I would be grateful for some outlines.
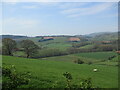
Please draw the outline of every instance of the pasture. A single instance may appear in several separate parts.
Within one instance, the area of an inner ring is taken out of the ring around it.
[[[102,59],[106,60],[111,56],[116,55],[117,57],[117,53],[113,52],[90,52],[86,53],[79,53],[74,55],[76,56],[80,56],[90,58],[98,59]]]
[[[30,59],[17,57],[9,56],[3,56],[3,61],[2,59],[3,66],[4,64],[11,65],[15,65],[16,68],[18,72],[30,72],[31,74],[31,78],[29,85],[25,86],[22,87],[26,88],[24,87],[31,88],[48,88],[52,87],[52,86],[56,81],[57,83],[57,87],[64,88],[65,86],[65,79],[62,74],[65,72],[70,72],[72,74],[73,78],[73,82],[75,83],[79,83],[81,77],[82,78],[88,78],[88,77],[92,78],[92,82],[95,87],[106,88],[114,88],[118,87],[118,67],[116,66],[100,65],[94,64],[90,65],[86,64],[76,64],[72,62],[67,62],[65,61],[64,63],[59,60],[58,61],[56,57],[56,61],[51,59],[49,60],[48,58],[47,60],[43,59]],[[98,69],[98,72],[93,72],[93,69],[96,68]],[[64,59],[66,59],[65,57]],[[70,59],[69,57],[68,59]]]
[[[118,65],[118,55],[114,52],[90,52],[86,53],[83,53],[73,54],[61,56],[57,56],[51,57],[39,58],[43,60],[48,60],[61,61],[70,62],[74,63],[74,61],[79,59],[83,60],[86,64],[90,62],[94,64],[107,65]],[[108,60],[109,57],[114,55],[117,57],[113,58],[111,59],[113,60]]]

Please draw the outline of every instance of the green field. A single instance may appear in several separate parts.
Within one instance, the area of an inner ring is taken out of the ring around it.
[[[54,40],[51,40],[40,42],[37,41],[41,39],[42,38],[38,38],[32,37],[34,38],[27,38],[33,41],[39,46],[43,48],[57,49],[59,48],[59,49],[63,51],[72,46],[72,44],[68,42],[67,43],[68,39],[67,37],[55,37]],[[20,41],[24,39],[19,39],[15,41]]]
[[[118,62],[118,55],[114,52],[89,52],[91,53],[87,52],[89,53],[83,53],[73,54],[62,56],[56,56],[52,57],[40,58],[40,59],[44,60],[48,60],[61,61],[74,62],[76,60],[80,59],[84,61],[86,63],[91,62],[95,64],[99,64],[103,63],[107,64],[107,62],[110,63],[114,63],[111,65],[117,65],[118,64],[117,60]],[[109,57],[115,55],[117,56],[111,60],[108,60]]]
[[[79,48],[85,49],[88,48],[92,48],[93,46],[91,43],[90,45],[86,45]]]
[[[71,45],[74,43],[79,43],[81,42],[68,42],[69,37],[55,37],[54,40],[51,40],[40,42],[37,41],[41,39],[42,38],[38,38],[32,37],[34,38],[28,38],[33,41],[39,46],[43,48],[47,48],[50,49],[48,48],[52,49],[50,48],[55,49],[59,49],[63,51],[64,51],[69,48],[73,46]],[[85,47],[84,45],[83,49]],[[92,47],[87,47],[90,48]],[[92,44],[91,46],[93,46]],[[87,46],[87,45],[86,44],[86,46]],[[82,48],[82,47],[81,46],[81,48]]]
[[[89,58],[100,59],[106,59],[104,60],[109,59],[107,58],[114,55],[118,55],[114,52],[88,52],[90,53],[85,53],[75,54],[75,56],[80,56]]]
[[[29,85],[23,87],[43,88],[47,88],[52,87],[52,86],[57,80],[58,84],[57,87],[65,87],[65,79],[62,74],[65,72],[70,72],[72,74],[73,78],[73,82],[75,83],[79,83],[79,78],[86,78],[90,77],[92,78],[92,82],[95,87],[106,88],[116,88],[118,84],[118,67],[116,66],[100,65],[94,64],[90,65],[86,64],[76,64],[72,62],[67,62],[65,61],[66,57],[65,59],[66,56],[63,56],[65,57],[61,59],[60,57],[47,58],[39,59],[31,59],[23,58],[8,56],[3,56],[3,64],[11,65],[15,65],[16,68],[18,72],[31,72],[32,76],[31,75],[31,80],[29,84]],[[93,72],[93,69],[96,68],[98,69],[98,72]],[[70,56],[67,56],[68,61],[72,56],[72,54],[70,58]],[[62,62],[61,62],[58,58],[64,61],[66,62]],[[78,56],[80,55],[77,55],[74,57]],[[56,62],[55,60],[56,58]]]

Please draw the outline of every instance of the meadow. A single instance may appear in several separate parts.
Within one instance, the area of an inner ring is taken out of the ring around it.
[[[107,60],[106,58],[108,57],[114,52],[108,52],[108,53],[107,57],[103,54],[106,52],[101,53],[101,55],[99,59],[97,57],[96,59],[96,54],[100,55],[100,52],[97,53],[94,53],[95,55],[88,53],[83,53],[70,55],[62,56],[52,57],[37,59],[30,59],[17,57],[7,56],[3,56],[3,66],[4,64],[11,65],[15,65],[16,68],[18,72],[30,72],[31,74],[30,83],[26,86],[22,86],[25,88],[31,88],[29,87],[36,88],[49,88],[53,86],[53,84],[57,82],[57,87],[60,88],[64,88],[65,86],[65,79],[62,74],[65,72],[69,72],[72,74],[73,78],[73,82],[75,83],[79,83],[81,78],[92,78],[92,82],[95,87],[106,88],[114,88],[118,87],[118,67],[116,66],[117,62],[116,63],[114,66],[113,63],[116,61],[110,61],[110,62],[106,64],[101,65],[99,64],[103,62],[100,62],[101,57]],[[81,64],[76,64],[72,62],[70,62],[76,58],[74,57],[81,58],[79,57],[83,57],[87,56],[84,54],[88,54],[88,57],[91,57],[91,59],[86,59],[89,60],[93,60],[94,58],[93,64],[89,65],[87,63]],[[98,69],[98,72],[93,72],[93,69],[96,68]],[[62,62],[60,61],[64,61],[64,63]],[[95,63],[96,62],[98,63]],[[112,63],[112,66],[111,64]]]

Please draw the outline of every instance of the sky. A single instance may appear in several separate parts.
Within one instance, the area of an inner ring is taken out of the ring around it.
[[[0,19],[2,19],[2,22],[0,22],[0,25],[2,25],[2,34],[23,35],[28,36],[55,35],[81,35],[93,33],[98,32],[113,32],[118,31],[118,4],[114,2],[35,2],[5,2],[1,4],[0,3],[0,7],[2,4],[2,13]]]

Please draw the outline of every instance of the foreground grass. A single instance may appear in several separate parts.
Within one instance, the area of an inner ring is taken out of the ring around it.
[[[70,72],[72,74],[73,78],[73,82],[75,83],[79,83],[79,78],[86,78],[90,77],[92,78],[92,82],[94,86],[104,88],[116,88],[118,84],[118,73],[117,71],[118,67],[113,66],[97,65],[91,64],[93,65],[81,64],[76,64],[69,62],[54,61],[50,60],[46,60],[30,59],[15,57],[7,56],[3,56],[3,62],[4,64],[15,65],[18,72],[29,72],[27,71],[31,72],[32,76],[31,75],[31,80],[28,86],[25,87],[42,88],[47,88],[52,87],[53,84],[57,81],[58,84],[57,87],[65,87],[65,79],[62,74],[65,72]],[[93,69],[96,68],[98,69],[98,72],[93,72]]]

